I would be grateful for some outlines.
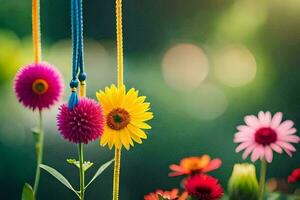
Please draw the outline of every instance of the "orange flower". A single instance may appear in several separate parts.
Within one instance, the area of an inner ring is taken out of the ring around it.
[[[164,199],[165,198],[169,200],[186,200],[186,193],[185,196],[181,196],[181,197],[178,196],[179,190],[177,189],[171,189],[173,190],[169,191],[158,190],[149,194],[144,196],[144,200],[159,200],[159,196],[157,195],[161,195]]]
[[[181,160],[180,165],[174,165],[176,164],[170,165],[170,168],[173,172],[170,173],[169,176],[191,175],[193,174],[206,173],[213,170],[218,169],[221,165],[222,163],[220,159],[219,158],[211,160],[210,156],[206,155],[202,155],[204,156],[196,157],[188,157]]]

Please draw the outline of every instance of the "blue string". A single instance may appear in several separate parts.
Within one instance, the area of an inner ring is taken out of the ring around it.
[[[78,37],[79,41],[78,46],[78,67],[80,71],[79,74],[79,80],[81,81],[85,81],[86,79],[86,74],[84,70],[84,50],[83,33],[83,9],[82,0],[77,0],[78,6],[79,7],[78,10],[78,27],[77,25],[78,31]]]
[[[78,56],[78,48],[77,46],[79,42],[78,33],[78,27],[77,29],[78,24],[77,20],[78,10],[77,0],[71,0],[71,10],[72,32],[72,46],[73,50],[72,55],[72,78],[73,80],[77,79],[78,69],[78,62],[77,64]]]
[[[78,15],[79,11],[78,4],[77,0],[71,0],[71,20],[72,40],[72,79],[70,83],[70,87],[72,88],[72,91],[69,98],[68,106],[71,111],[79,102],[78,93],[77,95],[77,90],[79,83],[77,76],[78,74],[78,57],[79,59],[78,50],[78,46],[79,42],[78,31],[79,30],[78,25]]]

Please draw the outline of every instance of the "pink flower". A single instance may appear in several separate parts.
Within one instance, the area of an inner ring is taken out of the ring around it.
[[[254,162],[259,159],[266,159],[267,162],[272,162],[273,158],[273,151],[280,153],[284,151],[290,156],[292,156],[292,152],[296,151],[295,147],[290,143],[298,143],[300,140],[300,138],[295,134],[297,130],[293,127],[294,125],[293,121],[290,120],[282,121],[282,113],[278,112],[272,117],[270,112],[265,112],[260,111],[257,117],[253,115],[249,115],[244,118],[246,125],[242,125],[237,127],[238,132],[234,136],[234,143],[240,143],[236,150],[238,152],[245,150],[243,154],[243,159],[245,159],[252,153],[251,157],[251,161]]]
[[[58,101],[61,98],[63,90],[63,84],[62,79],[60,74],[54,67],[47,63],[40,63],[36,64],[30,64],[22,68],[16,75],[14,82],[14,90],[16,95],[18,99],[24,106],[33,110],[37,109],[41,110],[45,108],[48,108]]]
[[[90,141],[96,140],[102,135],[104,126],[104,117],[101,106],[95,101],[91,99],[86,98],[82,98],[76,106],[75,106],[71,112],[67,104],[60,105],[59,112],[57,117],[58,129],[62,136],[71,142],[76,143],[81,143],[81,142],[86,144]]]

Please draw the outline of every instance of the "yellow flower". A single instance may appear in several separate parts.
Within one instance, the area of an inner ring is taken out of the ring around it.
[[[134,142],[141,144],[143,139],[147,139],[147,136],[143,129],[151,129],[151,127],[145,122],[153,118],[153,112],[148,112],[150,108],[150,103],[144,102],[146,98],[145,96],[138,96],[138,91],[132,88],[126,93],[125,85],[119,88],[112,84],[110,87],[106,87],[104,91],[100,91],[96,93],[97,99],[101,103],[106,120],[104,131],[100,141],[100,146],[106,146],[108,143],[108,147],[112,149],[114,145],[117,148],[122,148],[123,144],[128,151],[130,148],[130,146],[134,146]]]

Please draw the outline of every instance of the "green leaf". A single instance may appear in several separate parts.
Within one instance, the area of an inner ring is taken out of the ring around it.
[[[33,135],[35,142],[38,142],[40,137],[38,136],[40,136],[40,132],[39,129],[35,128],[32,128],[31,131]]]
[[[80,169],[80,165],[79,161],[78,161],[75,159],[67,159],[67,162],[70,164],[74,165],[79,169]],[[93,167],[93,163],[89,161],[84,161],[83,166],[84,171],[87,171],[92,165]]]
[[[86,186],[85,189],[101,174],[104,173],[102,172],[106,170],[106,168],[108,168],[114,161],[114,159],[111,160],[107,162],[101,166],[99,168],[93,177],[90,181]]]
[[[46,165],[40,164],[40,168],[44,169],[46,171],[54,177],[60,182],[72,191],[78,196],[78,192],[74,189],[70,183],[63,175],[53,168]]]
[[[35,200],[34,193],[32,188],[30,184],[26,183],[25,184],[23,188],[22,195],[22,200]]]
[[[159,200],[169,200],[169,198],[165,198],[160,194],[158,194]]]

